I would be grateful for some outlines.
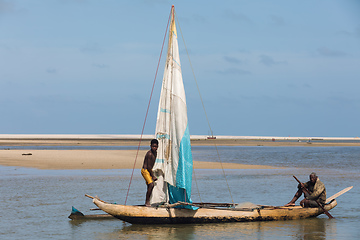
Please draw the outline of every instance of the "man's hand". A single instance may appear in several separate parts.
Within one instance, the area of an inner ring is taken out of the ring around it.
[[[154,176],[152,177],[153,181],[156,181],[158,179]]]

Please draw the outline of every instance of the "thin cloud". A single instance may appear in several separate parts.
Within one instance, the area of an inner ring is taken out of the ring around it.
[[[244,70],[236,68],[231,68],[227,69],[218,71],[216,72],[223,75],[247,75],[252,73],[249,71]]]
[[[58,0],[59,3],[63,3],[66,4],[71,3],[69,4],[78,3],[86,3],[89,1],[85,0]]]
[[[265,55],[261,55],[260,58],[260,63],[261,63],[267,66],[272,66],[281,64],[285,64],[288,62],[284,61],[278,61],[274,60],[271,56]]]
[[[54,68],[48,68],[46,71],[47,73],[52,74],[56,74],[57,72],[58,71]]]
[[[227,17],[235,21],[242,23],[252,24],[253,23],[251,19],[245,15],[241,13],[236,13],[231,10],[226,10],[228,11],[225,11],[223,15],[226,17]]]
[[[300,88],[298,87],[309,89],[313,87],[309,84],[305,83],[299,86],[293,83],[291,83],[286,85],[288,86],[286,87],[294,89]]]
[[[184,16],[179,17],[180,23],[180,24],[183,23],[189,23],[194,24],[196,21],[196,23],[200,23],[203,24],[208,22],[208,20],[203,16],[198,14],[194,14],[188,17],[184,17]]]
[[[110,67],[108,66],[110,65],[102,64],[94,63],[93,66],[101,69],[106,68]]]
[[[322,56],[329,57],[340,57],[348,55],[347,53],[340,51],[330,49],[325,47],[322,47],[317,49],[317,53]]]
[[[101,52],[101,49],[97,43],[93,44],[90,44],[84,47],[80,48],[80,51],[84,53],[97,53]]]
[[[4,0],[0,0],[0,14],[3,14],[13,12],[15,9],[15,4],[13,2]]]
[[[241,60],[235,57],[224,56],[224,60],[230,63],[239,64],[243,63],[242,62]]]
[[[353,31],[345,31],[347,30],[338,31],[337,34],[346,36],[351,37],[360,37],[360,26],[359,26]]]
[[[279,16],[274,15],[270,15],[270,20],[272,25],[281,26],[285,25],[285,22],[283,18]]]

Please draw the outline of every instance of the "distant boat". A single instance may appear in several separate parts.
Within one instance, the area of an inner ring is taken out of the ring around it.
[[[158,155],[153,170],[158,179],[155,184],[151,199],[152,207],[112,204],[88,195],[101,210],[121,220],[131,223],[153,224],[164,223],[201,223],[224,222],[261,221],[296,219],[314,217],[323,213],[322,208],[303,208],[299,206],[289,207],[283,207],[249,204],[245,205],[229,203],[193,203],[191,199],[191,190],[193,165],[188,124],[187,109],[180,62],[174,11],[174,7],[172,5],[167,56],[158,111],[156,129],[156,137],[159,141]],[[324,207],[328,211],[338,205],[334,199]]]

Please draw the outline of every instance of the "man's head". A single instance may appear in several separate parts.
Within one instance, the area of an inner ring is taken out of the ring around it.
[[[318,178],[315,172],[312,172],[309,176],[310,180],[313,184],[316,183],[317,178]]]
[[[151,150],[153,151],[157,151],[158,147],[158,140],[157,139],[153,139],[152,138],[151,143],[150,147],[151,145]]]

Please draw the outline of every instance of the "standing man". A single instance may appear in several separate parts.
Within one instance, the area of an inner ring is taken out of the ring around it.
[[[305,198],[299,204],[303,207],[319,207],[319,206],[316,201],[317,200],[320,204],[324,205],[326,200],[326,190],[324,185],[319,179],[316,174],[316,173],[312,172],[309,177],[310,181],[306,182],[304,185],[308,190],[310,193],[310,195],[306,193],[306,192],[302,187],[300,183],[298,186],[298,190],[291,201],[287,204],[284,206],[295,206],[295,203],[300,196],[301,196],[304,191],[304,193]]]
[[[154,183],[157,179],[154,175],[152,169],[154,165],[157,155],[158,144],[158,140],[156,139],[152,139],[151,142],[151,146],[150,144],[151,149],[146,153],[141,171],[141,173],[145,180],[147,185],[147,190],[146,195],[145,206],[150,206],[150,197],[154,187]]]

